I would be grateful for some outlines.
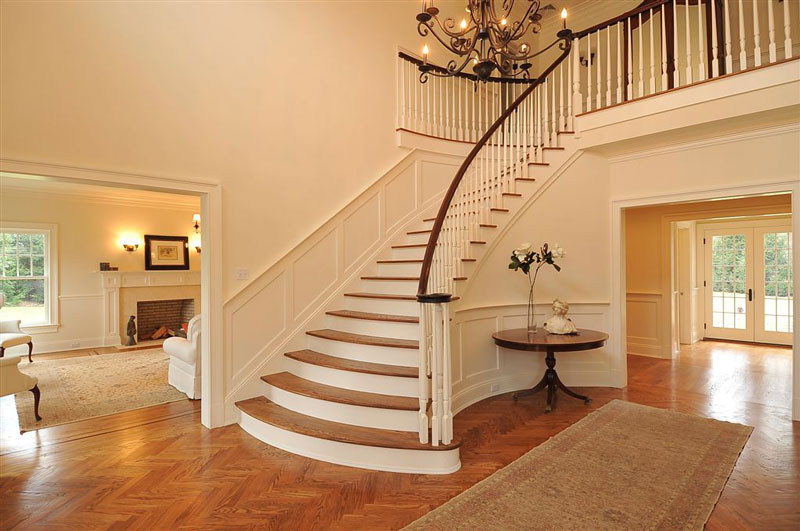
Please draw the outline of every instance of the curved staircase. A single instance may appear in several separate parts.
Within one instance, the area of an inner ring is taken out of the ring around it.
[[[452,473],[460,467],[458,437],[449,444],[420,443],[419,433],[419,306],[416,295],[426,245],[434,219],[426,218],[406,233],[405,239],[386,248],[387,257],[378,259],[340,299],[339,306],[325,311],[325,328],[305,331],[305,349],[283,353],[285,372],[262,376],[263,395],[235,403],[241,413],[240,425],[249,433],[268,444],[300,455],[343,465],[399,472],[439,474]],[[573,152],[568,130],[558,134],[562,146],[544,151],[545,161],[529,163],[523,177],[516,177],[513,191],[497,193],[498,201],[489,210],[487,218],[476,226],[478,236],[470,240],[461,257],[461,270],[453,277],[456,295],[494,237],[510,218]],[[488,188],[502,187],[499,179]]]

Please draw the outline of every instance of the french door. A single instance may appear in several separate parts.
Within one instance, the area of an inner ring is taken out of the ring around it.
[[[705,250],[705,337],[782,344],[792,344],[793,299],[791,230],[788,224],[780,224],[737,229],[724,229],[706,230],[704,234]]]

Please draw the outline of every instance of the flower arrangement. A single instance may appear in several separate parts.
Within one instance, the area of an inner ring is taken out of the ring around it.
[[[527,325],[529,334],[535,333],[536,329],[534,299],[535,285],[540,269],[546,265],[552,265],[557,272],[560,272],[561,268],[554,260],[566,257],[566,251],[556,243],[552,248],[545,242],[538,251],[534,250],[532,243],[526,242],[521,244],[518,248],[514,249],[511,255],[511,262],[507,268],[516,271],[521,271],[527,275],[529,282],[528,313],[528,320]]]

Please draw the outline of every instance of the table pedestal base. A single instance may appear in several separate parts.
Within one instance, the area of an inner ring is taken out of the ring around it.
[[[547,368],[542,379],[533,388],[516,392],[512,395],[515,401],[522,397],[534,394],[547,387],[547,400],[545,413],[551,412],[553,399],[557,389],[561,390],[568,395],[578,399],[583,400],[586,405],[592,400],[589,397],[578,394],[566,387],[559,378],[555,369],[556,360],[553,351],[547,351],[546,360]]]

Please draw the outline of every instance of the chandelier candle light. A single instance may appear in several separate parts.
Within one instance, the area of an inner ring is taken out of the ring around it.
[[[529,293],[527,309],[527,328],[529,338],[536,334],[537,328],[535,313],[535,285],[539,271],[544,265],[551,265],[559,273],[562,267],[555,263],[555,259],[566,257],[566,251],[556,243],[552,248],[545,242],[537,253],[531,243],[525,242],[512,252],[511,261],[508,268],[515,271],[519,270],[527,275],[529,283]],[[533,267],[533,274],[530,273]]]
[[[438,71],[428,64],[429,47],[426,43],[423,49],[423,62],[419,66],[421,83],[425,83],[430,75],[441,77],[449,77],[459,74],[470,64],[478,79],[485,82],[496,72],[499,77],[530,79],[529,71],[532,66],[531,60],[556,44],[558,40],[536,53],[525,39],[539,32],[541,28],[540,0],[518,0],[528,4],[524,14],[519,20],[510,20],[516,0],[469,0],[465,10],[468,15],[458,23],[451,17],[440,19],[440,10],[433,5],[433,0],[423,0],[421,12],[417,14],[418,32],[423,38],[431,35],[449,51],[459,57],[449,61],[445,71]],[[557,35],[560,40],[572,34],[566,27],[567,12],[564,8],[561,13],[563,28]]]

